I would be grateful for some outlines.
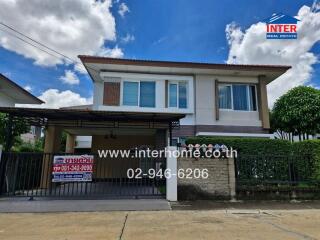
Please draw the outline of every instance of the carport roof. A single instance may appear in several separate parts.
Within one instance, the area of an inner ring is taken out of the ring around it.
[[[35,108],[6,107],[0,107],[0,112],[6,113],[10,114],[14,116],[30,118],[39,118],[51,120],[73,120],[96,121],[137,121],[160,122],[171,122],[178,121],[185,116],[185,114],[169,113],[162,113],[130,112],[108,111],[97,111],[85,109],[57,109]]]

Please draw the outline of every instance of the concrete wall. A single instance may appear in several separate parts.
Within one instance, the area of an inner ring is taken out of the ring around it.
[[[184,169],[184,171],[188,168],[194,169],[197,168],[201,170],[204,169],[208,169],[208,179],[199,179],[193,178],[189,179],[185,178],[178,178],[178,199],[181,200],[209,199],[230,199],[235,197],[235,184],[234,159],[208,159],[202,158],[198,159],[190,158],[178,158],[178,169]]]

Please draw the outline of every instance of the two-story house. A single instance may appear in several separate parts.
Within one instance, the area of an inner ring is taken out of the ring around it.
[[[195,136],[233,136],[256,137],[270,137],[269,132],[270,127],[267,94],[267,85],[288,70],[289,66],[219,64],[184,62],[155,61],[120,59],[89,56],[79,56],[91,77],[94,87],[94,93],[92,110],[102,111],[164,113],[178,113],[185,114],[185,118],[180,120],[180,127],[173,131],[173,144],[178,141],[183,142],[186,137]],[[109,136],[101,137],[97,141],[97,136],[93,136],[93,149],[96,142],[100,142],[99,146],[112,137],[123,135],[123,141],[130,139],[125,134],[134,135],[136,143],[147,144],[159,134],[154,132],[143,137],[141,142],[138,137],[147,133],[137,131],[121,132],[115,129]]]
[[[93,105],[77,106],[60,109],[0,107],[0,112],[8,113],[13,117],[17,116],[24,117],[31,122],[45,127],[44,154],[39,169],[39,191],[31,191],[46,196],[87,196],[162,196],[165,188],[167,199],[175,201],[177,197],[177,182],[175,177],[167,181],[146,178],[131,180],[128,175],[128,170],[140,168],[144,174],[151,169],[158,171],[164,167],[176,172],[177,163],[175,158],[134,156],[99,156],[98,150],[112,150],[142,148],[162,149],[169,145],[174,145],[173,138],[180,141],[187,137],[199,135],[206,136],[227,136],[266,137],[270,128],[266,85],[290,69],[286,66],[272,66],[238,65],[155,61],[133,60],[86,56],[79,56],[91,77],[94,88]],[[53,157],[60,157],[62,131],[67,132],[66,153],[94,154],[92,172],[83,174],[66,172],[59,174],[53,173]],[[75,136],[85,136],[93,138],[90,145],[82,144],[87,147],[81,151],[75,150]],[[63,184],[55,184],[53,175],[60,179]],[[5,181],[1,178],[0,185]]]

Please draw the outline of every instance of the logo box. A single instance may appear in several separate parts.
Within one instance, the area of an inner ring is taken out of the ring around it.
[[[297,23],[299,20],[293,17],[281,13],[279,14],[275,14],[266,20],[266,38],[269,39],[297,39]]]

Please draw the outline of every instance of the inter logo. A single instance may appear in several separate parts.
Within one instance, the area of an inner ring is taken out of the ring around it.
[[[293,17],[285,15],[280,13],[281,14],[276,14],[272,15],[269,19],[266,20],[266,32],[267,30],[266,37],[268,39],[297,39],[297,23],[299,20]]]

